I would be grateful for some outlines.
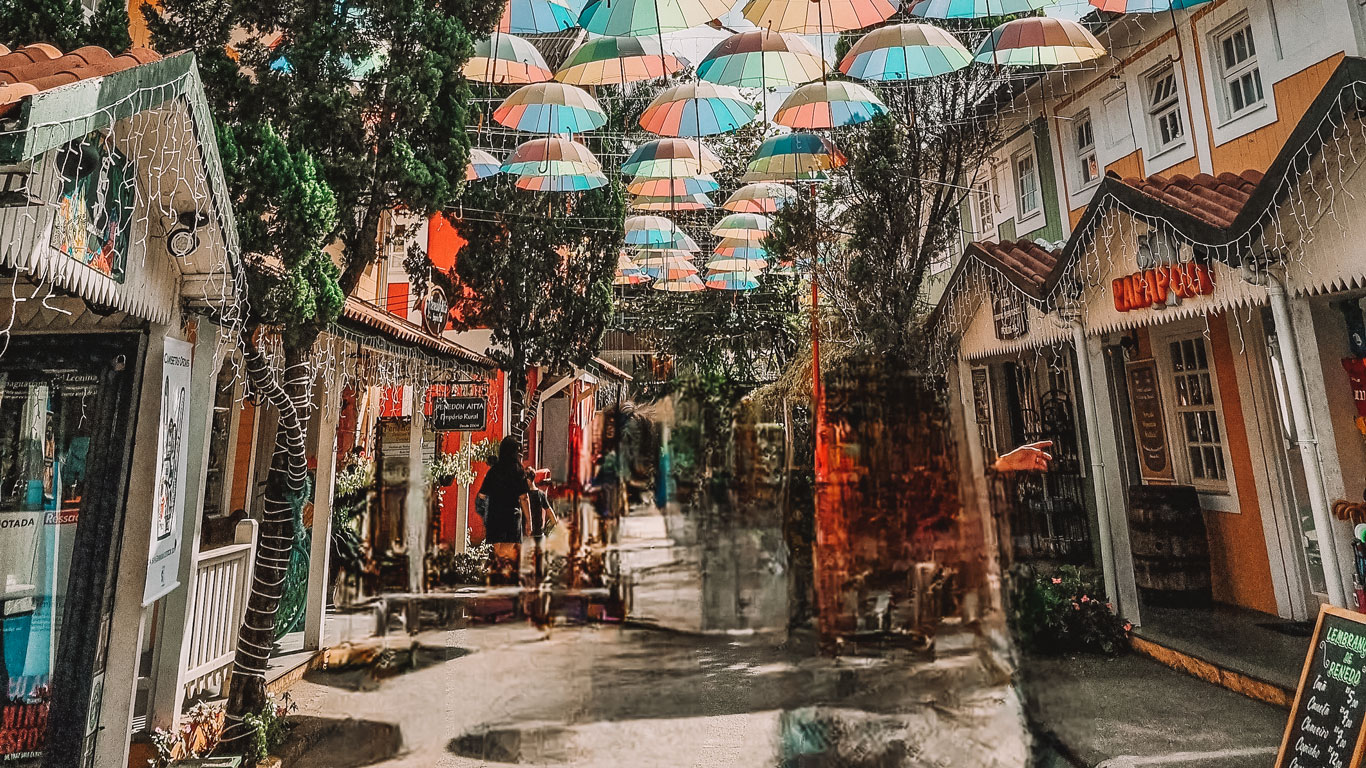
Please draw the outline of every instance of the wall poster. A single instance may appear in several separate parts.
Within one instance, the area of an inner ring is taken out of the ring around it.
[[[177,339],[166,338],[163,353],[163,381],[157,452],[156,482],[154,487],[151,534],[147,579],[142,604],[148,605],[177,587],[187,468],[189,394],[193,345]]]
[[[1127,367],[1128,386],[1135,441],[1139,459],[1140,475],[1145,482],[1171,483],[1175,479],[1168,449],[1165,419],[1161,399],[1156,362],[1150,358],[1128,362]]]
[[[112,146],[112,140],[96,132],[67,144],[54,153],[59,171],[63,178],[52,229],[51,247],[68,257],[80,262],[117,281],[122,282],[128,253],[136,192],[134,168],[130,160]]]

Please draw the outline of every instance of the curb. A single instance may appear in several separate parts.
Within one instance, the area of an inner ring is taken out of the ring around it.
[[[1293,705],[1295,691],[1240,672],[1225,668],[1195,656],[1135,635],[1130,638],[1133,651],[1168,667],[1253,699],[1279,707],[1288,711]]]

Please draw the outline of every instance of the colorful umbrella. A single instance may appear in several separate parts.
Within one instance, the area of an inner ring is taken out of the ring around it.
[[[719,184],[709,175],[668,178],[637,177],[627,185],[627,192],[635,195],[658,196],[683,196],[709,193],[719,188]]]
[[[684,249],[663,247],[651,247],[636,250],[634,255],[639,264],[655,263],[660,264],[673,260],[679,260],[691,264],[692,253]]]
[[[734,34],[717,44],[697,67],[697,77],[701,80],[723,85],[747,87],[765,87],[797,85],[819,79],[828,68],[820,53],[803,38],[795,34],[758,29]]]
[[[717,272],[728,272],[733,271],[748,272],[756,274],[763,271],[767,264],[767,260],[763,257],[723,256],[717,255],[707,261],[706,266],[709,270]]]
[[[684,30],[704,24],[727,13],[735,0],[592,0],[583,9],[578,18],[579,26],[595,34],[616,36],[654,34]]]
[[[689,259],[671,256],[656,258],[642,257],[642,272],[655,279],[670,280],[678,280],[700,273],[697,268]]]
[[[926,18],[947,19],[978,18],[1030,13],[1055,3],[1059,0],[923,0],[914,5],[909,11],[914,15]]]
[[[505,84],[526,84],[551,80],[554,74],[540,53],[530,42],[511,34],[497,34],[493,37],[476,42],[474,55],[467,61],[462,70],[465,78],[479,82]]]
[[[693,211],[709,209],[715,207],[715,203],[705,193],[680,196],[664,195],[660,196],[642,195],[637,195],[632,198],[630,204],[631,209],[639,211]]]
[[[717,290],[744,291],[756,289],[760,286],[754,273],[743,271],[722,271],[709,273],[705,278],[705,287]]]
[[[797,197],[796,191],[784,184],[773,182],[757,182],[742,186],[729,196],[722,205],[724,209],[736,212],[761,213],[772,213]]]
[[[726,237],[721,239],[713,250],[713,254],[720,257],[738,258],[752,260],[757,259],[765,261],[769,253],[761,244],[764,238],[762,234],[758,236],[753,235],[743,238],[736,238]]]
[[[545,82],[522,86],[512,93],[494,112],[494,119],[502,125],[519,130],[537,133],[579,133],[597,129],[606,123],[606,114],[596,100],[582,88],[557,82]]]
[[[502,168],[499,160],[489,152],[481,149],[471,148],[470,153],[470,159],[467,164],[466,175],[466,180],[469,181],[491,177],[501,172]]]
[[[886,20],[895,13],[900,5],[900,0],[751,0],[744,8],[743,15],[758,27],[781,32],[791,32],[809,35],[864,28]]]
[[[663,291],[674,292],[693,292],[705,290],[706,287],[701,278],[696,275],[691,275],[680,280],[670,281],[658,281],[653,284],[652,288]]]
[[[751,122],[757,113],[752,104],[748,103],[735,87],[703,82],[690,82],[673,86],[658,94],[641,114],[640,125],[647,131],[661,136],[690,137],[713,135],[734,130]]]
[[[1212,0],[1089,0],[1091,5],[1101,10],[1116,13],[1155,13],[1186,9],[1203,4]]]
[[[868,88],[857,83],[842,81],[808,83],[796,89],[787,97],[774,115],[774,122],[796,129],[817,129],[851,125],[868,121],[887,112],[885,104]]]
[[[565,175],[522,175],[517,178],[515,185],[523,190],[550,192],[581,191],[605,186],[608,182],[607,177],[601,173],[584,173]]]
[[[624,174],[656,178],[715,173],[723,167],[720,159],[698,139],[667,138],[649,141],[637,147],[622,166],[621,170]]]
[[[771,226],[771,220],[763,214],[745,213],[732,213],[722,218],[711,230],[712,235],[722,238],[730,238],[757,242],[766,236]]]
[[[618,84],[653,79],[677,72],[687,66],[686,60],[664,52],[658,40],[633,37],[603,37],[586,41],[571,52],[554,76],[555,80],[580,86],[587,85]]]
[[[619,253],[618,262],[614,279],[614,285],[633,285],[648,281],[648,277],[625,251]]]
[[[897,24],[876,29],[861,37],[849,50],[839,64],[839,70],[850,76],[864,80],[887,81],[902,81],[934,76],[961,69],[971,63],[972,55],[955,37],[943,28],[929,24]]]
[[[828,178],[826,171],[845,165],[848,160],[830,141],[818,135],[806,133],[790,133],[769,138],[764,141],[749,162],[747,171],[742,178],[743,182],[762,181],[815,180]]]
[[[671,220],[662,216],[643,215],[627,217],[625,221],[625,241],[627,245],[639,247],[659,246],[667,246],[675,242],[679,234],[687,235]]]
[[[1066,19],[1046,17],[1032,17],[1013,20],[996,27],[983,41],[975,54],[974,61],[1009,66],[1048,66],[1076,64],[1094,60],[1106,56],[1106,51],[1095,37],[1077,22]]]
[[[572,10],[560,0],[508,0],[496,29],[500,32],[518,34],[547,34],[575,27],[575,18]]]
[[[502,166],[502,172],[517,175],[547,176],[554,175],[578,175],[602,172],[602,168],[598,160],[585,146],[568,138],[558,137],[549,137],[530,140],[518,145],[512,154]]]
[[[780,262],[767,270],[768,276],[793,276],[797,274],[797,270],[795,262],[790,261],[788,262]]]

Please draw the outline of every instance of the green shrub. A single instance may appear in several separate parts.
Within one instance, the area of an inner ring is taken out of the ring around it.
[[[1012,625],[1018,640],[1025,649],[1038,653],[1053,654],[1076,652],[1090,652],[1112,655],[1127,649],[1129,632],[1133,626],[1115,614],[1112,605],[1105,600],[1103,588],[1094,572],[1073,566],[1062,566],[1052,573],[1018,573],[1011,612]]]

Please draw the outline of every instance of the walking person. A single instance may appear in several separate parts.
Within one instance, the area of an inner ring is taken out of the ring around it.
[[[477,494],[486,506],[485,525],[487,542],[493,545],[494,565],[490,582],[517,584],[521,545],[525,523],[530,517],[529,493],[531,489],[522,464],[520,443],[515,437],[507,436],[501,441],[497,460],[487,473]]]

